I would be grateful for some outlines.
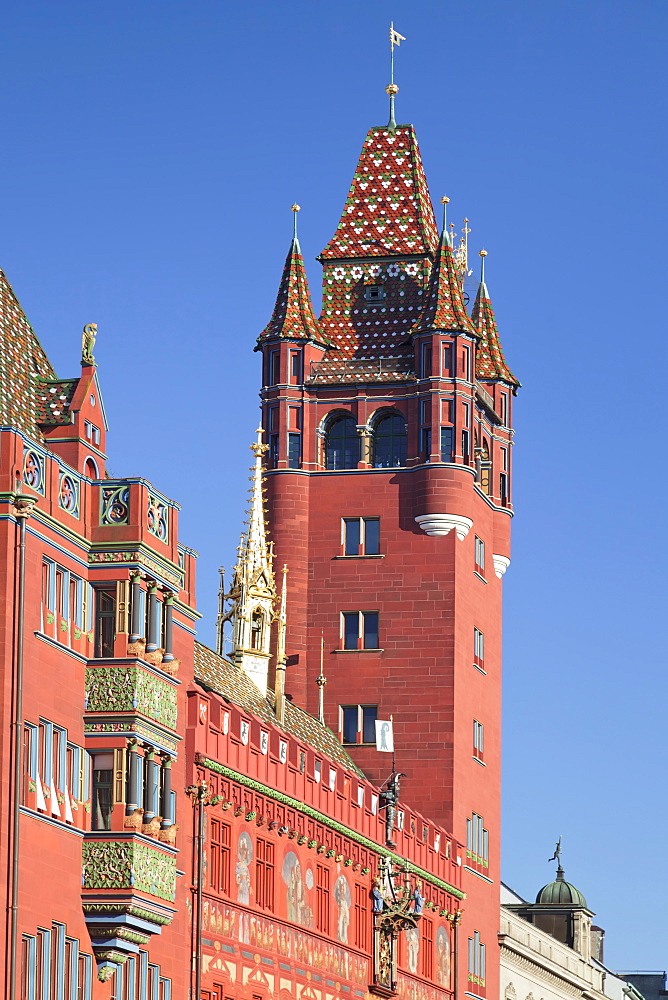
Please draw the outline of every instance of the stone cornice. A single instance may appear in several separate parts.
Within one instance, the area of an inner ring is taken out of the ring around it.
[[[561,971],[559,967],[549,960],[541,956],[541,960],[532,958],[527,954],[524,946],[508,935],[500,933],[499,938],[500,949],[502,963],[504,957],[514,966],[530,973],[574,997],[599,998],[604,997],[593,985],[584,981],[575,973],[571,973],[567,970]],[[546,967],[545,962],[550,962],[551,968]]]
[[[403,866],[407,866],[409,871],[436,887],[445,891],[459,899],[463,899],[467,896],[463,891],[452,886],[410,861],[378,844],[308,805],[211,759],[202,755],[197,757],[195,763],[208,768],[213,771],[297,810],[336,832],[345,836],[378,854],[391,859]]]

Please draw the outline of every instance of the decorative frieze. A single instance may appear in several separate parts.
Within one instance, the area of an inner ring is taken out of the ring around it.
[[[168,729],[175,730],[177,722],[177,693],[173,683],[156,675],[138,664],[121,664],[110,666],[89,666],[86,670],[86,711],[104,715],[117,712],[128,712],[139,713],[157,721]]]
[[[82,854],[82,884],[84,889],[130,889],[146,893],[171,902],[175,901],[176,889],[176,859],[174,855],[151,845],[139,842],[133,838],[128,840],[97,840],[84,842]]]

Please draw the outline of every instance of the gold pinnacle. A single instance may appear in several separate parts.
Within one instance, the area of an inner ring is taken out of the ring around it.
[[[386,93],[391,97],[393,97],[399,92],[399,88],[396,84],[392,83],[385,88]]]
[[[291,211],[295,212],[295,213],[300,211],[300,206],[296,203],[291,206]]]
[[[483,249],[479,252],[479,256],[483,257],[483,258],[487,256],[488,254],[489,253],[485,250]]]
[[[448,204],[450,201],[449,197],[445,196],[444,196],[440,199],[442,204]]]

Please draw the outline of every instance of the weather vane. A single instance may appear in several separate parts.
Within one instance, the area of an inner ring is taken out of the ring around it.
[[[393,21],[390,23],[390,49],[391,53],[390,68],[390,83],[386,88],[386,92],[390,98],[390,119],[388,124],[388,128],[393,131],[396,127],[395,113],[394,108],[394,99],[399,90],[398,86],[394,82],[394,46],[400,46],[401,42],[407,39],[394,29]]]

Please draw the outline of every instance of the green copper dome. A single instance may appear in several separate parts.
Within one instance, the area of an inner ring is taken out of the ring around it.
[[[538,893],[536,899],[536,904],[552,904],[587,908],[587,904],[584,896],[578,889],[564,879],[564,872],[559,864],[556,880],[544,886]]]

